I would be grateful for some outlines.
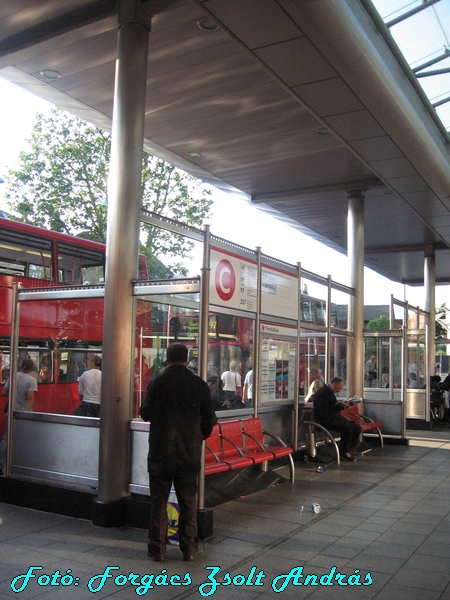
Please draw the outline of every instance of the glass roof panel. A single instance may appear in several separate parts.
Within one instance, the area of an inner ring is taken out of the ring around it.
[[[450,131],[450,0],[371,0],[388,27],[393,37],[408,63],[417,76],[418,80],[437,112],[446,129]]]

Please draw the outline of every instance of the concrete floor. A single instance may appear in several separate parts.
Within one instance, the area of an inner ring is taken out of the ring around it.
[[[296,465],[296,484],[283,483],[249,496],[228,502],[214,509],[214,536],[206,542],[193,563],[183,563],[178,547],[169,545],[165,563],[150,562],[146,555],[146,531],[127,527],[108,529],[97,528],[87,521],[0,504],[0,600],[19,596],[22,600],[38,597],[56,599],[156,597],[160,600],[168,598],[221,598],[264,599],[270,597],[323,599],[432,600],[450,600],[450,431],[446,424],[437,431],[409,431],[410,446],[387,446],[367,453],[355,463],[328,466],[326,473],[317,473],[314,463]],[[311,509],[312,503],[319,503],[322,511],[316,515]],[[31,566],[33,578],[24,579]],[[101,579],[105,571],[113,576]]]

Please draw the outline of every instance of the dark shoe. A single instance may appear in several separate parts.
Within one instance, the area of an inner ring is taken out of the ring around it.
[[[345,454],[340,454],[340,458],[346,461],[351,462],[355,462],[357,458],[350,453],[343,453]]]
[[[156,562],[160,562],[164,561],[165,555],[155,554],[149,551],[147,552],[147,556]]]
[[[194,561],[194,554],[184,553],[183,556],[183,560],[186,561]]]

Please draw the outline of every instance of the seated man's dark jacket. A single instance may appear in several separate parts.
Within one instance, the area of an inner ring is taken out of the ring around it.
[[[313,411],[314,417],[319,424],[324,424],[339,415],[341,411],[346,408],[342,403],[337,401],[335,394],[329,385],[323,385],[313,396],[314,409]]]
[[[450,391],[450,373],[444,380],[438,384],[441,391]]]
[[[175,476],[188,471],[199,472],[201,465],[201,454],[202,442],[210,435],[214,425],[217,421],[207,383],[193,373],[183,365],[171,365],[149,383],[146,396],[140,410],[140,415],[144,421],[150,421],[148,468],[149,474]]]

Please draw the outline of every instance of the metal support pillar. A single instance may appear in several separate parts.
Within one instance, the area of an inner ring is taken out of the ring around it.
[[[254,417],[258,417],[258,412],[260,401],[260,392],[261,388],[260,384],[261,364],[261,310],[262,288],[262,254],[261,247],[256,247],[257,261],[257,294],[256,313],[254,334],[253,355],[253,363],[252,367],[253,371],[253,394],[252,398],[253,402],[253,411]]]
[[[208,373],[208,338],[209,316],[209,300],[210,278],[210,226],[205,224],[204,228],[203,259],[201,283],[200,310],[199,345],[200,352],[199,369],[199,376],[206,381]]]
[[[205,224],[204,229],[203,260],[201,282],[199,333],[199,374],[202,379],[207,380],[208,348],[209,303],[210,275],[210,227]],[[205,472],[204,468],[205,452],[205,443],[203,443],[202,448],[201,470],[199,474],[198,487],[197,508],[198,536],[200,540],[205,540],[212,536],[213,532],[213,508],[205,508]]]
[[[331,346],[332,348],[331,339],[331,308],[332,304],[331,281],[331,277],[332,276],[328,275],[327,280],[327,300],[326,323],[326,353],[325,351],[326,359],[326,363],[325,367],[326,371],[326,381],[330,382],[331,378]]]
[[[435,341],[436,337],[436,303],[435,294],[436,276],[435,255],[433,246],[425,249],[424,266],[425,307],[425,311],[430,314],[427,318],[427,337],[426,341],[427,355],[427,363],[428,369],[426,369],[427,383],[429,382],[429,376],[435,375],[436,355]]]
[[[136,279],[140,221],[141,181],[149,33],[150,29],[150,16],[140,8],[137,0],[119,0],[118,39],[110,169],[105,289],[102,379],[99,458],[98,496],[94,503],[93,524],[107,527],[121,525],[124,520],[124,506],[122,500],[127,494],[127,486],[129,467],[129,421],[131,416],[134,332],[132,280]]]
[[[15,405],[15,401],[16,379],[19,368],[19,341],[20,319],[20,304],[18,298],[19,291],[22,284],[17,282],[13,282],[12,287],[12,301],[11,324],[10,359],[10,372],[9,383],[8,406],[8,412],[5,426],[7,430],[7,459],[3,469],[6,476],[11,476],[13,437],[13,425]]]
[[[347,359],[347,389],[348,397],[358,396],[363,398],[364,376],[364,341],[363,337],[364,321],[364,199],[363,190],[353,190],[348,193],[348,236],[347,249],[350,266],[350,285],[354,290],[354,296],[351,297],[349,318],[350,328],[353,332],[353,343],[349,345],[349,353]]]

